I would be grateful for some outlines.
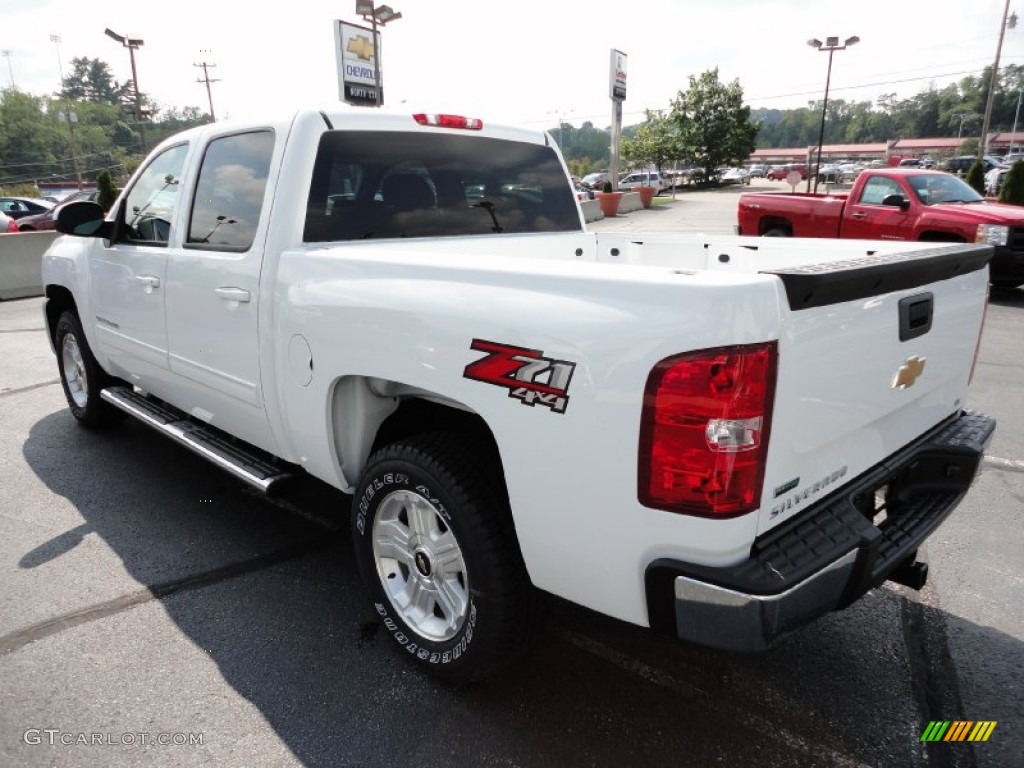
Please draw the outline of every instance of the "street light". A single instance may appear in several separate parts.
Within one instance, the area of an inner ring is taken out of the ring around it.
[[[383,105],[381,75],[381,59],[378,49],[378,26],[384,27],[388,23],[402,18],[402,14],[393,10],[389,5],[374,6],[372,0],[356,0],[356,13],[361,15],[363,20],[371,23],[374,49],[375,77],[375,102],[378,107]]]
[[[77,154],[72,115],[69,101],[65,96],[65,114],[69,129],[70,139],[70,147],[78,184],[78,189],[83,190],[83,182],[80,164]],[[60,75],[61,92],[62,96],[65,88],[60,47],[62,40],[59,35],[51,34],[48,39],[56,45],[58,59],[58,63]]]
[[[1005,32],[1007,28],[1011,29],[1015,28],[1017,20],[1016,14],[1009,15],[1009,6],[1010,0],[1006,0],[997,46],[995,60],[990,80],[989,89],[983,121],[981,140],[979,144],[978,157],[979,161],[987,154],[988,134],[990,126],[991,114],[993,107],[995,89],[997,81],[1000,57]]]
[[[951,120],[959,120],[958,137],[959,141],[962,137],[962,133],[964,122],[969,119],[972,120],[980,117],[975,113],[972,112],[968,113],[956,113],[951,116]]]
[[[840,46],[838,37],[827,37],[824,43],[817,39],[811,39],[807,41],[808,45],[820,51],[828,51],[829,55],[828,67],[817,151],[817,167],[814,176],[814,189],[816,193],[821,164],[821,159],[827,107],[832,65],[832,59],[835,51],[845,49],[861,41],[857,36],[848,37]]]
[[[137,124],[139,125],[141,148],[145,153],[145,140],[140,93],[134,56],[134,51],[143,45],[144,41],[140,38],[120,35],[114,32],[110,28],[105,28],[105,34],[109,37],[120,43],[129,50],[135,95],[135,111]]]
[[[569,110],[565,111],[559,110],[550,110],[545,113],[551,116],[551,114],[555,115],[558,122],[558,140],[559,150],[564,152],[563,139],[563,115],[570,115],[574,113],[574,110]]]
[[[16,88],[12,65],[11,62],[11,58],[13,55],[13,51],[9,50],[3,50],[2,52],[3,56],[7,59],[10,75],[11,85],[11,89]]]

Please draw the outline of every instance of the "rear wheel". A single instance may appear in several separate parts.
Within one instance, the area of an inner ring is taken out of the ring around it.
[[[529,581],[516,540],[501,473],[492,450],[463,436],[434,434],[397,442],[378,451],[367,463],[353,506],[353,542],[358,566],[371,595],[373,608],[391,640],[426,672],[454,683],[482,679],[513,658],[522,648],[536,621],[537,594]]]
[[[55,343],[61,382],[71,413],[81,425],[91,428],[104,427],[123,418],[122,412],[100,398],[101,390],[115,381],[99,365],[92,353],[77,317],[73,312],[67,311],[60,316],[56,327]]]
[[[790,237],[791,233],[787,230],[781,227],[774,227],[762,233],[764,237]]]

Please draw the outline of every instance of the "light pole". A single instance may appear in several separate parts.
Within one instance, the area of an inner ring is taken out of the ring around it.
[[[373,40],[375,79],[375,102],[378,107],[383,106],[382,90],[381,57],[378,48],[378,26],[385,27],[387,23],[400,19],[403,15],[387,5],[375,6],[372,0],[356,0],[356,13],[361,15],[363,20],[371,23]]]
[[[574,110],[570,110],[563,112],[560,110],[547,111],[547,114],[554,114],[558,122],[558,130],[559,128],[558,138],[559,150],[564,152],[563,137],[563,115],[569,115],[573,114]]]
[[[70,147],[78,185],[78,189],[82,191],[83,185],[82,173],[77,155],[72,116],[69,100],[65,97],[65,116],[68,123],[70,138]],[[48,37],[56,46],[60,76],[61,90],[62,96],[64,91],[64,80],[61,55],[60,50],[61,36],[52,34]]]
[[[980,160],[987,154],[988,134],[990,126],[991,113],[993,108],[995,90],[997,82],[1000,57],[1006,28],[1011,29],[1015,28],[1017,20],[1016,14],[1009,15],[1009,6],[1010,0],[1006,0],[1000,30],[995,59],[989,85],[989,90],[984,114],[981,139],[979,143],[978,159]]]
[[[951,116],[951,119],[955,120],[959,120],[958,136],[958,140],[962,139],[962,134],[964,122],[969,119],[973,120],[980,116],[972,112],[970,113],[957,113]]]
[[[16,86],[13,72],[13,68],[11,62],[11,58],[13,55],[13,51],[9,50],[3,50],[2,52],[3,56],[7,59],[9,69],[11,84],[11,88],[16,88]]]
[[[134,56],[134,51],[143,45],[144,41],[140,38],[120,35],[114,32],[109,28],[105,28],[105,34],[109,37],[120,43],[129,50],[134,88],[135,92],[135,108],[136,120],[139,127],[141,147],[142,152],[145,153],[146,147],[144,128],[142,120],[142,112],[140,92]]]
[[[818,176],[820,172],[823,141],[833,56],[834,52],[838,50],[843,50],[859,42],[860,38],[856,36],[848,37],[840,46],[838,37],[827,37],[825,43],[813,38],[807,41],[808,45],[820,51],[828,51],[829,56],[826,82],[817,150],[817,167],[814,174],[814,189],[816,193],[818,182]],[[812,169],[808,169],[809,175]]]
[[[1024,96],[1024,87],[1018,82],[1018,97],[1010,143],[1008,154],[1013,153],[1014,149],[1017,128],[1021,105],[1022,96]]]

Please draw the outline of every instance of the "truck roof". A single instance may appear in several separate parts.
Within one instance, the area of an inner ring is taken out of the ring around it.
[[[480,129],[460,129],[418,124],[414,118],[415,114],[439,115],[446,114],[442,110],[420,113],[414,111],[382,110],[341,106],[334,104],[321,109],[313,108],[285,111],[268,110],[265,116],[260,118],[230,119],[185,130],[167,139],[162,143],[174,143],[183,139],[191,139],[209,132],[218,134],[248,129],[269,127],[286,132],[296,123],[311,121],[326,123],[336,130],[425,131],[456,133],[545,145],[553,143],[546,131],[492,123],[477,115],[462,115],[482,122]]]

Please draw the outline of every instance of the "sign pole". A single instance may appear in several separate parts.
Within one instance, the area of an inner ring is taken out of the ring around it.
[[[626,97],[626,67],[627,55],[612,48],[610,58],[610,95],[612,102],[612,114],[610,160],[610,179],[613,191],[618,191],[619,161],[622,120],[622,103]]]

